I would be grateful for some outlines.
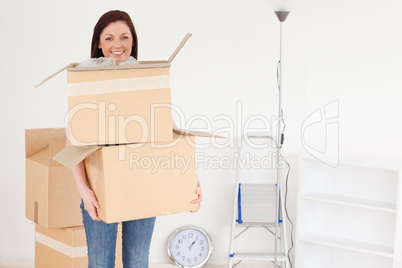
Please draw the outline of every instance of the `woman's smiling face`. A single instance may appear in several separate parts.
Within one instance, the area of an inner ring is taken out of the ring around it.
[[[130,30],[126,23],[122,21],[111,22],[107,27],[105,27],[100,36],[99,44],[98,48],[102,50],[104,57],[109,58],[114,58],[118,62],[122,62],[126,61],[131,54],[133,43],[133,38]]]

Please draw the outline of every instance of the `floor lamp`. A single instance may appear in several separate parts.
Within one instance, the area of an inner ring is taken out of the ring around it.
[[[274,267],[277,268],[278,242],[279,238],[278,236],[279,222],[280,190],[280,176],[279,163],[281,156],[281,150],[284,139],[284,136],[282,126],[283,117],[282,104],[282,85],[281,81],[282,77],[282,24],[286,19],[290,12],[291,11],[275,11],[276,16],[280,22],[280,48],[278,70],[277,79],[279,94],[279,101],[278,110],[279,119],[278,117],[277,135],[276,139],[277,143],[277,150],[276,154],[277,162],[277,178],[276,207],[276,212],[277,220],[275,220],[275,236],[274,257]]]

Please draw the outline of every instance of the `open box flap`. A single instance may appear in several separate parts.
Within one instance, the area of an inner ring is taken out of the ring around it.
[[[61,164],[53,159],[54,156],[59,152],[66,148],[66,138],[53,138],[51,142],[50,149],[49,166],[53,167],[56,166],[61,166]]]
[[[167,61],[140,61],[140,64],[128,65],[103,66],[96,67],[92,67],[74,68],[80,63],[72,63],[66,66],[50,76],[44,79],[42,82],[35,86],[35,89],[60,73],[65,70],[72,71],[84,71],[105,70],[126,69],[149,68],[170,67],[170,64],[190,37],[193,35],[188,33],[176,49],[172,54]]]
[[[26,158],[43,165],[47,167],[54,167],[63,166],[60,163],[52,159],[55,154],[62,150],[66,147],[66,139],[64,138],[53,138],[55,139],[51,139],[51,144],[44,149]]]
[[[177,48],[176,49],[172,54],[168,60],[168,61],[170,64],[179,52],[181,49],[192,35],[193,34],[188,33],[184,38]]]
[[[78,65],[80,63],[70,63],[70,64],[59,70],[53,74],[46,78],[40,83],[36,85],[35,84],[35,88],[39,87],[40,86],[46,82],[60,73],[65,70],[69,68],[72,68]]]
[[[50,156],[49,158],[50,152],[50,146],[49,146],[44,149],[28,157],[29,160],[42,165],[46,167],[49,167],[50,165]]]
[[[55,160],[61,164],[69,168],[73,167],[90,155],[99,149],[100,147],[96,146],[84,147],[69,146],[57,153],[53,158]]]
[[[65,138],[65,128],[52,128],[48,129],[25,129],[25,150],[26,158],[43,150],[48,147],[51,143],[53,138]]]

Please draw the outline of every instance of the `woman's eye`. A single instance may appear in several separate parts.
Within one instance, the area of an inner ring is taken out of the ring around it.
[[[122,39],[129,39],[128,36],[123,36]]]
[[[104,40],[111,41],[113,39],[110,37],[108,37]]]

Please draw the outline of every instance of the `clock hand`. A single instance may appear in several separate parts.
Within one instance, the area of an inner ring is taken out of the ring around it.
[[[194,244],[196,241],[197,240],[193,241],[189,248],[191,249],[191,248]]]
[[[185,239],[187,240],[188,247],[191,253],[191,246],[189,244],[189,238]]]

